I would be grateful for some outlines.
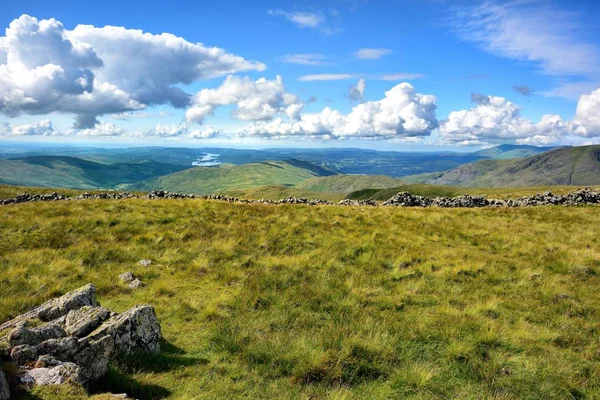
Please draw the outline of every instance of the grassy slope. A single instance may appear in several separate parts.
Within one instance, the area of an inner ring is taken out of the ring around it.
[[[146,190],[157,189],[199,194],[206,194],[239,190],[268,185],[293,185],[305,179],[322,175],[331,175],[331,172],[311,164],[295,160],[288,161],[268,161],[260,163],[254,163],[237,166],[233,165],[225,165],[218,167],[196,167],[173,174],[152,179],[133,186],[133,188]]]
[[[600,184],[600,146],[586,146],[582,147],[563,148],[523,159],[499,160],[486,160],[458,167],[447,172],[414,176],[407,179],[408,181],[444,185],[455,185],[469,187],[496,187],[500,186],[509,187],[551,185],[593,185]]]
[[[97,284],[101,303],[120,312],[139,302],[155,304],[166,341],[161,354],[122,361],[101,384],[101,391],[126,392],[138,398],[210,399],[221,398],[437,399],[442,398],[531,399],[593,398],[600,390],[597,329],[600,316],[600,256],[597,251],[600,234],[600,214],[597,207],[463,210],[242,205],[198,200],[132,200],[23,204],[3,207],[0,222],[0,286],[0,321],[49,298],[89,282]],[[147,286],[133,293],[118,282],[117,274],[129,270],[140,276]],[[67,399],[71,396],[52,394],[53,388],[37,388],[37,399]],[[144,258],[155,260],[150,267],[139,267],[137,260]]]
[[[404,182],[399,179],[393,178],[383,175],[336,175],[332,176],[311,178],[300,182],[295,185],[295,188],[315,192],[343,193],[347,193],[363,189],[376,189],[393,187],[402,185]]]
[[[153,161],[136,163],[103,164],[72,157],[56,156],[38,156],[21,159],[7,160],[0,160],[0,182],[6,184],[42,187],[60,187],[80,189],[111,188],[124,184],[131,183],[159,175],[180,171],[184,167],[158,163]]]
[[[557,147],[544,147],[521,145],[504,144],[479,151],[473,154],[480,156],[495,159],[523,158],[549,151],[554,149]]]
[[[261,199],[277,200],[289,197],[294,197],[315,198],[337,202],[344,198],[345,194],[343,193],[316,192],[280,185],[268,185],[242,190],[232,190],[221,192],[224,194],[235,197],[247,199]]]

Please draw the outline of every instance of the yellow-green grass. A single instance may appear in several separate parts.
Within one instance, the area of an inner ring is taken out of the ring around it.
[[[233,398],[292,399],[543,399],[597,398],[600,388],[600,362],[598,327],[600,316],[600,207],[545,207],[510,209],[435,209],[245,205],[203,200],[156,200],[125,200],[22,204],[0,207],[0,322],[45,300],[90,282],[97,284],[100,303],[119,312],[141,302],[155,305],[165,338],[162,354],[119,360],[95,391],[126,392],[137,398],[210,399]],[[133,292],[118,281],[118,274],[130,270],[145,282],[145,288]],[[37,388],[34,394],[37,399],[81,398],[81,394],[68,395],[51,388]],[[154,260],[149,268],[137,264],[142,257]]]
[[[281,185],[269,185],[243,190],[234,190],[223,192],[225,195],[246,199],[260,199],[277,200],[289,197],[303,197],[313,199],[315,198],[334,202],[338,202],[344,198],[345,194],[343,193],[315,192]]]

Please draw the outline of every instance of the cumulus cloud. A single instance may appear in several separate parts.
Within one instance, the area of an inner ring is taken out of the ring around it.
[[[123,130],[112,123],[108,123],[103,121],[99,121],[95,126],[91,128],[77,129],[69,129],[68,135],[82,136],[89,137],[107,137],[122,136],[126,133]]]
[[[355,106],[349,114],[345,115],[327,106],[321,113],[302,114],[298,120],[286,122],[279,117],[273,120],[254,123],[237,132],[241,136],[253,136],[269,138],[292,137],[309,137],[323,139],[340,139],[352,137],[374,139],[386,139],[428,135],[438,124],[435,116],[436,106],[436,100],[434,96],[416,93],[414,87],[408,83],[400,83],[385,93],[385,97],[381,100],[365,102]]]
[[[7,122],[0,124],[0,136],[51,136],[57,134],[52,123],[50,120],[41,120],[43,121],[36,122],[32,124],[28,124],[11,127]]]
[[[440,123],[439,130],[442,141],[461,144],[485,143],[489,141],[514,141],[521,144],[532,144],[541,145],[567,143],[577,143],[577,137],[590,138],[600,137],[600,88],[590,94],[582,95],[579,100],[574,118],[570,120],[564,120],[558,115],[549,114],[543,115],[537,123],[522,117],[520,107],[502,97],[489,96],[473,93],[472,98],[477,106],[470,109],[451,112],[448,118]]]
[[[333,65],[334,63],[328,60],[327,56],[322,54],[312,53],[307,53],[303,54],[289,54],[279,58],[279,61],[286,63],[314,66]]]
[[[139,110],[151,105],[166,104],[182,108],[189,104],[191,96],[177,86],[181,84],[189,84],[201,79],[211,78],[241,71],[266,69],[264,64],[247,60],[215,47],[207,47],[200,43],[191,43],[179,37],[166,33],[155,35],[141,31],[109,26],[99,28],[88,25],[80,25],[69,31],[56,19],[42,20],[24,15],[11,22],[4,37],[0,37],[0,113],[9,116],[16,116],[22,113],[33,114],[44,114],[55,112],[74,114],[76,118],[74,128],[89,128],[98,123],[97,116]]]
[[[364,99],[364,93],[366,86],[366,84],[365,79],[361,79],[354,85],[350,86],[348,96],[352,101],[363,101]]]
[[[202,129],[198,129],[190,132],[188,136],[189,138],[194,139],[207,139],[216,138],[224,135],[223,131],[218,129],[216,129],[210,126],[207,126]]]
[[[302,110],[304,105],[295,94],[286,93],[282,78],[278,75],[273,81],[263,78],[253,81],[249,77],[242,78],[230,75],[225,80],[217,89],[203,89],[194,96],[192,104],[186,112],[186,121],[202,123],[205,117],[214,113],[215,109],[220,106],[237,105],[231,117],[241,120],[269,120],[277,114],[282,112],[287,114],[289,118],[295,119]]]
[[[353,57],[357,59],[363,60],[370,59],[380,59],[384,56],[392,53],[392,50],[384,48],[362,48],[353,53]]]

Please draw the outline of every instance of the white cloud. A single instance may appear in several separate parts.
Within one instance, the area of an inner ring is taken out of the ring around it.
[[[378,77],[378,79],[388,81],[399,81],[406,80],[419,79],[424,77],[424,75],[417,73],[395,73],[393,74],[385,74]]]
[[[581,80],[597,82],[600,78],[600,48],[590,40],[586,40],[582,35],[590,31],[577,23],[574,14],[562,11],[553,7],[550,2],[532,1],[514,1],[503,3],[492,1],[486,1],[476,6],[458,9],[452,23],[454,29],[462,39],[475,43],[490,53],[509,58],[535,62],[546,75],[566,77],[577,77]],[[561,92],[569,91],[569,98],[575,98],[585,92],[580,85],[586,82],[569,82],[566,88],[559,88],[563,83],[555,90],[547,93],[561,95]],[[574,93],[575,88],[580,90]]]
[[[89,137],[105,137],[124,136],[125,132],[114,124],[101,121],[92,128],[78,129],[69,129],[68,135],[84,136]]]
[[[354,85],[350,86],[348,96],[351,100],[356,101],[363,101],[364,99],[364,93],[366,86],[366,84],[365,79],[361,79]]]
[[[315,66],[333,65],[334,63],[328,60],[326,56],[322,54],[312,53],[305,53],[303,54],[289,54],[279,58],[279,61],[286,63]]]
[[[49,120],[43,120],[32,124],[28,124],[11,127],[7,122],[0,124],[0,136],[51,136],[56,134],[56,132],[51,121]]]
[[[177,137],[185,135],[189,132],[188,126],[184,124],[174,125],[170,125],[162,124],[158,123],[154,128],[147,130],[142,133],[142,136],[147,137],[160,137],[162,138]]]
[[[384,48],[362,48],[353,53],[354,58],[363,60],[370,59],[380,59],[384,56],[392,53],[392,50]]]
[[[600,88],[590,94],[582,95],[578,103],[575,116],[573,120],[573,125],[574,134],[587,138],[600,136]]]
[[[281,76],[277,76],[273,81],[263,78],[253,81],[248,77],[242,78],[230,75],[225,80],[217,89],[203,89],[195,95],[191,106],[186,112],[186,121],[202,123],[205,117],[212,114],[218,106],[237,105],[231,117],[241,120],[267,120],[282,112],[287,114],[291,118],[295,118],[305,105],[295,95],[286,92]]]
[[[345,80],[354,79],[358,76],[355,74],[350,74],[342,73],[338,74],[330,73],[322,74],[305,75],[298,78],[299,81],[322,81],[341,80]]]
[[[210,126],[207,126],[202,129],[198,129],[193,131],[189,133],[188,137],[192,139],[205,139],[216,138],[224,135],[223,131],[214,128]]]
[[[286,122],[279,118],[273,120],[254,123],[237,132],[241,136],[254,136],[268,138],[293,137],[308,137],[322,139],[340,139],[352,137],[374,139],[389,139],[393,138],[428,135],[437,125],[437,121],[435,117],[436,101],[435,96],[418,94],[412,85],[405,82],[397,85],[385,93],[385,97],[381,100],[365,102],[354,107],[350,113],[346,115],[327,107],[321,113],[309,114],[302,114],[297,121]]]
[[[117,120],[143,119],[150,118],[162,118],[167,117],[173,114],[169,112],[162,111],[157,113],[151,112],[129,112],[117,114],[112,115],[111,118]]]
[[[151,105],[169,104],[175,107],[187,107],[191,98],[178,85],[241,71],[266,69],[264,64],[247,60],[214,47],[206,47],[200,43],[192,43],[168,33],[156,35],[137,30],[108,26],[101,28],[81,24],[72,30],[65,29],[61,23],[53,19],[41,20],[25,15],[11,22],[5,37],[0,37],[0,113],[9,116],[24,114],[46,114],[52,112],[70,113],[76,116],[75,128],[91,128],[97,121],[97,116],[139,110]]]
[[[338,25],[337,21],[338,13],[334,11],[329,12],[329,16],[322,12],[308,12],[296,11],[290,12],[279,10],[269,10],[267,14],[275,16],[280,16],[300,27],[314,29],[318,30],[325,34],[332,35],[339,33],[341,30]]]

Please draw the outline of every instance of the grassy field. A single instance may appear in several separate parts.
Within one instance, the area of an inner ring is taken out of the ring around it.
[[[294,187],[298,189],[315,192],[338,193],[347,193],[367,188],[374,189],[396,187],[406,183],[401,180],[383,175],[334,175],[334,176],[310,178],[296,184]]]
[[[161,355],[144,355],[118,361],[96,391],[126,392],[140,399],[212,399],[231,398],[294,399],[595,399],[600,391],[600,361],[598,327],[600,315],[600,215],[598,207],[548,207],[512,209],[421,209],[247,205],[198,200],[137,200],[91,201],[10,205],[0,208],[0,322],[45,300],[90,282],[97,284],[101,303],[119,312],[141,302],[155,305],[165,338]],[[86,397],[78,388],[38,388],[32,393],[16,394],[16,399],[78,399]],[[118,283],[117,275],[130,270],[147,284],[135,292]],[[145,257],[153,260],[151,267],[142,267],[136,262]]]

